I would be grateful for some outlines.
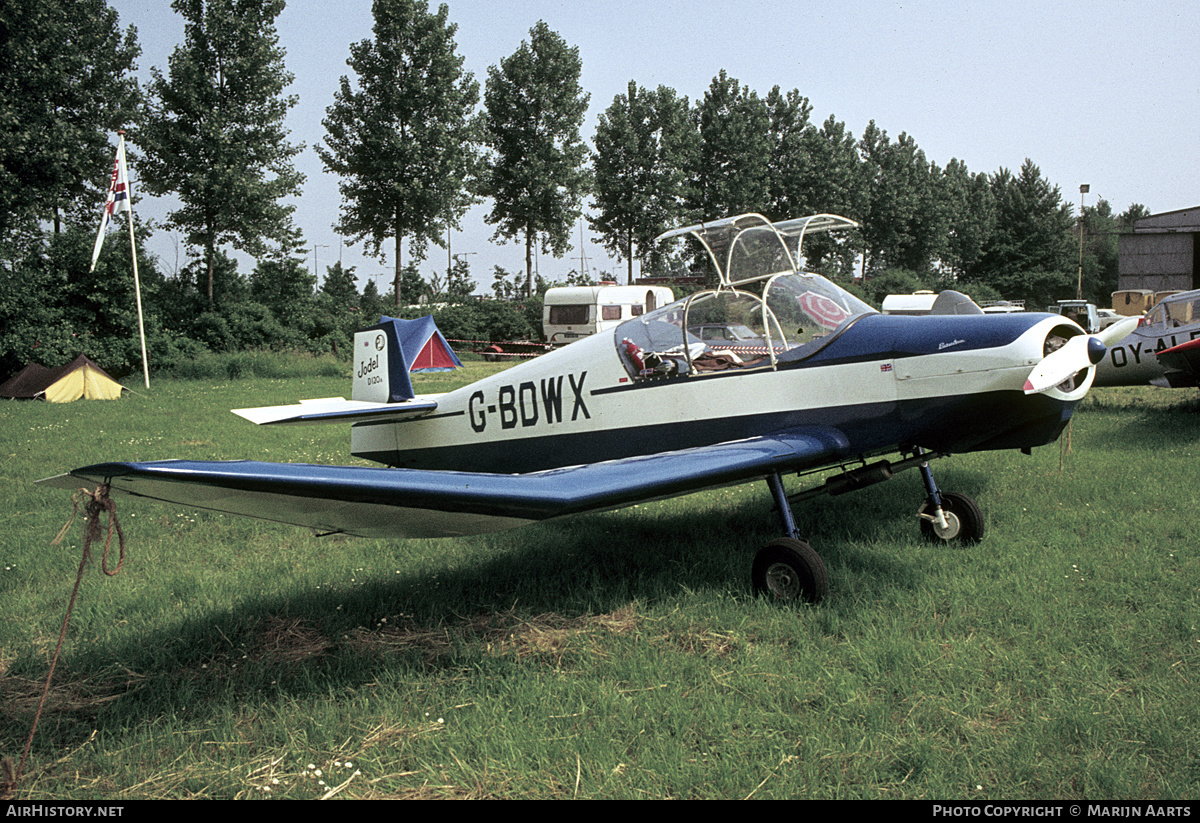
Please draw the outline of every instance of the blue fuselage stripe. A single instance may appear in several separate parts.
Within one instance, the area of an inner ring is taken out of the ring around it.
[[[686,449],[752,437],[764,432],[815,426],[834,427],[844,433],[856,454],[888,449],[900,443],[946,452],[963,452],[977,449],[1034,447],[1055,439],[1075,404],[1040,396],[1027,397],[1017,392],[992,392],[953,398],[940,397],[887,403],[862,404],[718,418],[573,433],[545,433],[520,441],[483,441],[416,449],[357,454],[364,458],[395,467],[509,473],[524,473],[595,461],[597,454],[612,459]]]

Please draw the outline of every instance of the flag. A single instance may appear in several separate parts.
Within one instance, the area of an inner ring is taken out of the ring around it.
[[[119,139],[106,202],[92,257],[91,270],[94,270],[102,245],[105,232],[110,217],[119,212],[131,212],[130,194],[123,133]]]

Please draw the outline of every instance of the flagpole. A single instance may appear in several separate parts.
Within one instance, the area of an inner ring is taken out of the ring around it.
[[[139,334],[141,346],[145,388],[149,389],[148,361],[144,329],[143,314],[140,287],[133,219],[131,190],[127,187],[130,207],[127,211],[132,261],[138,319]],[[124,131],[119,131],[120,139],[118,150],[121,164],[125,167],[124,144]]]
[[[140,283],[136,253],[136,246],[131,203],[131,191],[128,181],[128,172],[124,147],[124,131],[120,129],[118,145],[111,178],[109,193],[93,252],[90,271],[94,271],[100,253],[109,216],[120,209],[128,212],[128,225],[130,238],[132,263],[135,286],[135,292],[145,387],[149,389],[148,359],[145,339],[143,313],[140,291]]]

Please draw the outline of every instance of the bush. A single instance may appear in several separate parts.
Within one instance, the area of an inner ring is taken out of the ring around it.
[[[148,355],[151,369],[157,372],[172,372],[181,366],[209,353],[208,347],[202,342],[170,330],[153,330],[147,329]]]
[[[447,340],[498,341],[530,339],[540,339],[540,301],[538,301],[538,317],[536,326],[531,326],[524,304],[501,300],[486,300],[451,306],[436,312],[433,318]]]
[[[202,352],[190,359],[181,361],[169,370],[155,370],[160,373],[164,372],[176,378],[193,380],[234,379],[274,379],[304,377],[340,377],[349,378],[349,367],[328,357],[316,357],[296,352],[278,352],[259,350],[240,352]]]

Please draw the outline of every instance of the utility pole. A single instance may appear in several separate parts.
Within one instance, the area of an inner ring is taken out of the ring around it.
[[[1082,299],[1082,270],[1083,238],[1084,226],[1083,219],[1084,215],[1083,210],[1084,195],[1090,191],[1090,184],[1082,184],[1080,187],[1080,210],[1078,227],[1079,233],[1079,263],[1077,279],[1077,299]]]
[[[583,218],[581,214],[580,221],[580,271],[579,273],[582,278],[589,279],[586,252],[584,244],[584,233]]]
[[[322,244],[320,245],[314,244],[314,275],[317,281],[317,286],[319,289],[320,283],[320,279],[317,258],[317,248],[329,248],[329,246]]]

